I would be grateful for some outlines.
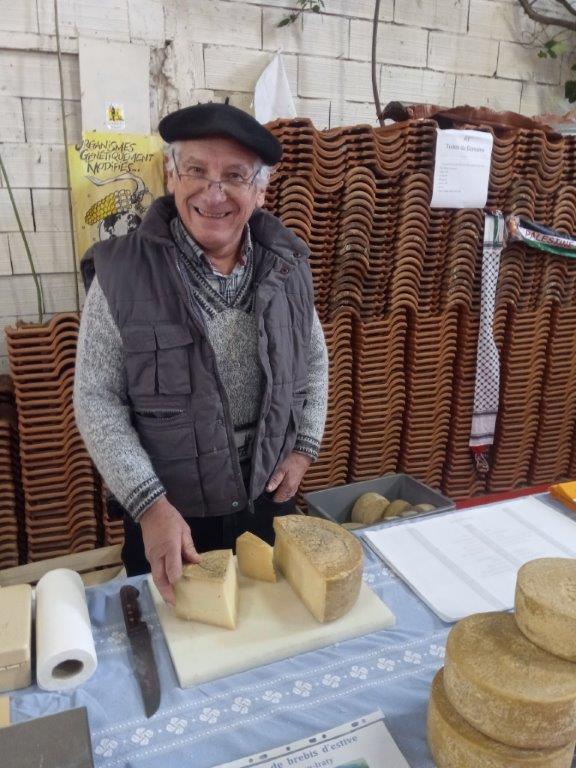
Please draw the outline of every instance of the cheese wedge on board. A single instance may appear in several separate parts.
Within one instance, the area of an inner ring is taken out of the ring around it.
[[[523,749],[506,745],[489,738],[474,728],[461,717],[451,704],[446,695],[443,682],[443,670],[439,670],[433,681],[428,709],[427,728],[428,743],[437,768],[570,768],[574,749],[574,741],[562,747],[547,749]]]
[[[262,539],[250,532],[246,532],[236,539],[236,553],[239,571],[243,574],[251,578],[263,581],[276,582],[277,578],[273,561],[273,547]]]
[[[446,646],[444,685],[446,694],[453,707],[474,727],[491,738],[508,745],[531,749],[561,747],[576,739],[576,666],[541,649],[532,643],[520,632],[512,615],[504,612],[472,614],[452,627]]]
[[[568,558],[540,558],[528,562],[520,568],[517,577],[515,597],[515,617],[518,626],[525,636],[535,644],[555,655],[576,662],[576,559]]]
[[[362,546],[355,536],[335,523],[321,518],[302,515],[287,515],[274,518],[275,541],[274,550],[274,561],[291,586],[317,620],[324,623],[334,620],[346,614],[356,602],[362,582],[363,564]]]
[[[236,566],[232,550],[213,550],[202,554],[200,564],[184,565],[181,579],[174,585],[175,599],[174,611],[180,618],[232,629],[236,627],[238,607],[238,587]]]

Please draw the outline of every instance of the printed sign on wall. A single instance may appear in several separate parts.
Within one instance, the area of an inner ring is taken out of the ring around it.
[[[82,144],[68,147],[70,165],[74,229],[78,262],[90,246],[97,242],[128,233],[138,226],[153,200],[164,193],[164,179],[162,141],[159,136],[91,132],[82,134]]]

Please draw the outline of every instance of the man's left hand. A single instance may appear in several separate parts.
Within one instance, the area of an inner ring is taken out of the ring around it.
[[[267,491],[272,492],[276,491],[272,499],[276,502],[284,502],[290,499],[296,494],[302,479],[308,468],[312,462],[312,458],[304,454],[294,451],[279,465],[271,477],[266,487]]]

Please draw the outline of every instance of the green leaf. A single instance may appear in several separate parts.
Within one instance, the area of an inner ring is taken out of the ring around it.
[[[552,59],[556,59],[560,55],[564,53],[568,49],[567,42],[560,40],[552,39],[547,42],[544,46],[549,55]]]
[[[559,55],[566,53],[568,49],[568,45],[567,41],[563,40],[561,41],[557,41],[554,46],[554,48],[555,52]]]
[[[538,53],[538,57],[541,58],[546,58],[548,57],[548,53],[546,51],[542,50],[541,49]]]
[[[320,13],[320,6],[317,4],[316,4],[312,6],[312,11],[315,13]]]
[[[565,96],[568,101],[572,103],[576,101],[576,81],[570,80],[571,81],[566,81],[565,86]]]
[[[283,27],[293,23],[296,21],[299,15],[299,11],[298,13],[292,13],[288,16],[282,19],[276,26],[279,27]]]

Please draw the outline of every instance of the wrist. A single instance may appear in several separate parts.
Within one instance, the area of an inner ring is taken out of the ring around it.
[[[293,451],[293,455],[301,464],[307,468],[310,466],[313,460],[313,457],[306,453],[301,452],[296,449]]]
[[[153,501],[141,514],[138,520],[140,524],[146,522],[152,518],[156,517],[164,511],[170,506],[165,494],[164,494]]]

